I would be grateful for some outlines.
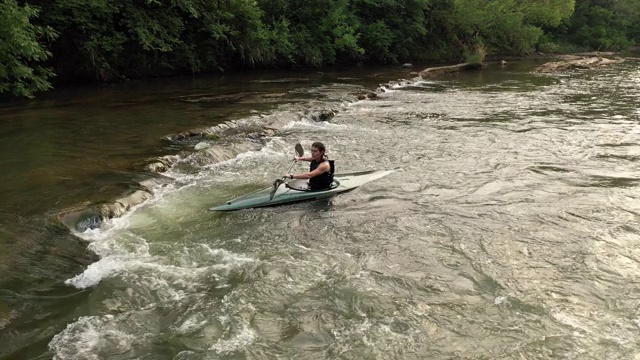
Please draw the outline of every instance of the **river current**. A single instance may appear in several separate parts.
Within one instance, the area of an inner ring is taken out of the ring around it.
[[[2,180],[0,294],[0,359],[492,359],[638,359],[640,338],[640,108],[640,74],[637,61],[630,62],[596,70],[549,74],[534,74],[532,62],[492,65],[481,71],[422,81],[406,70],[355,70],[350,73],[226,78],[156,84],[152,92],[149,84],[61,95],[31,106],[6,108],[1,117]],[[329,200],[227,213],[212,213],[207,208],[270,184],[287,169],[297,141],[308,151],[314,140],[325,143],[339,173],[378,169],[395,170],[392,174]],[[109,202],[140,187],[141,180],[163,177],[152,189],[153,197],[118,216],[87,228],[62,222],[60,214]],[[205,129],[231,120],[236,128],[213,136],[178,140],[170,135]],[[173,154],[178,160],[157,176],[143,169],[149,158]],[[207,150],[214,146],[237,150],[229,159],[214,162]],[[246,135],[267,124],[275,130],[257,137]]]

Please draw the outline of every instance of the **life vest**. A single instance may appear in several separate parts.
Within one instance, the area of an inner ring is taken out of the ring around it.
[[[328,161],[330,166],[330,170],[319,175],[309,179],[309,188],[312,190],[320,190],[329,189],[332,185],[334,174],[335,169],[334,160],[329,160],[323,159],[320,161],[312,160],[310,164],[310,172],[316,170],[322,162]]]

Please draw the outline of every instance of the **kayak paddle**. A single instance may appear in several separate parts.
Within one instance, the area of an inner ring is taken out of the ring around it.
[[[275,193],[280,185],[284,182],[284,178],[279,178],[274,181],[272,189],[270,193],[269,198],[271,200],[275,194]],[[300,157],[304,154],[304,151],[299,142],[295,146],[295,151],[297,156]],[[295,163],[295,159],[294,159],[286,172],[286,173],[290,173],[289,172]]]

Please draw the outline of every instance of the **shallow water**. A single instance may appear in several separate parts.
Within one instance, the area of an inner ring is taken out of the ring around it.
[[[106,105],[69,104],[69,112],[97,120],[80,126],[76,117],[61,131],[59,125],[30,137],[19,131],[5,150],[25,168],[14,168],[8,155],[1,160],[13,175],[43,173],[45,168],[66,179],[31,175],[2,189],[10,198],[2,219],[7,228],[6,279],[0,294],[0,323],[5,357],[149,359],[334,358],[363,359],[535,358],[634,359],[640,338],[639,287],[640,235],[638,186],[640,73],[635,62],[604,69],[558,75],[533,74],[527,62],[429,81],[416,81],[405,71],[351,73],[350,79],[322,76],[310,80],[269,78],[252,84],[255,95],[237,96],[225,103],[170,102],[170,97],[213,92],[215,87],[194,90],[185,84],[172,84],[151,94],[115,92],[121,109],[105,119]],[[372,169],[395,169],[395,173],[331,200],[220,214],[205,210],[234,196],[268,185],[286,169],[296,141],[307,149],[316,139],[326,143],[340,173]],[[154,190],[154,198],[97,229],[72,234],[52,218],[64,208],[113,199],[148,175],[138,165],[145,157],[178,153],[184,158],[166,174],[174,180]],[[158,140],[172,133],[215,124],[231,118],[256,122],[276,119],[280,131],[261,141],[259,148],[222,163],[207,163],[201,151],[185,150],[193,145]],[[355,95],[376,89],[376,85],[400,77],[408,80],[379,91],[376,99],[357,100]],[[307,113],[326,108],[338,110],[328,122],[311,120]],[[249,91],[239,84],[219,87],[222,95]],[[39,108],[14,110],[36,119],[47,111]],[[97,137],[84,138],[80,135],[104,131],[101,147],[94,147]],[[24,156],[16,144],[31,144],[32,156]],[[53,145],[58,135],[69,148]]]

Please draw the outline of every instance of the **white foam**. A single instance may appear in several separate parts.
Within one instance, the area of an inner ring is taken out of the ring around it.
[[[346,129],[350,126],[342,124],[337,124],[325,121],[315,121],[304,118],[302,120],[296,121],[292,121],[284,125],[283,129],[287,130],[300,129]]]
[[[259,150],[253,151],[248,151],[237,154],[234,158],[216,163],[203,166],[203,169],[208,170],[218,170],[229,166],[233,166],[247,162],[257,161],[267,159],[272,159],[280,158],[286,155],[285,152],[291,152],[293,145],[288,144],[278,137],[273,137],[268,143]],[[200,174],[204,176],[208,176],[208,174],[201,172]],[[238,173],[228,171],[227,173],[238,174]]]
[[[179,334],[189,334],[201,329],[207,325],[208,321],[202,317],[202,315],[198,313],[191,317],[185,320],[175,331]]]
[[[97,262],[89,265],[83,273],[65,281],[66,284],[80,288],[85,288],[96,285],[103,279],[115,276],[121,273],[138,269],[164,265],[153,264],[154,259],[149,256],[149,246],[146,240],[127,231],[132,226],[132,217],[140,208],[162,205],[168,196],[175,193],[198,185],[198,181],[210,175],[203,171],[196,174],[182,174],[171,169],[165,174],[175,179],[172,183],[158,186],[152,190],[154,194],[152,198],[131,208],[120,217],[105,220],[101,228],[89,229],[80,233],[76,232],[75,235],[89,242],[88,248],[102,258]],[[274,138],[259,151],[250,151],[239,154],[233,159],[217,164],[213,164],[210,168],[217,168],[227,165],[232,165],[258,159],[284,156],[284,150],[293,148],[280,138]],[[207,248],[212,255],[219,257],[222,264],[213,265],[213,269],[228,269],[244,263],[255,260],[245,256],[237,256],[223,250],[214,250]],[[237,173],[226,173],[231,174],[240,175]]]
[[[245,327],[236,335],[229,339],[220,339],[214,344],[210,348],[210,350],[213,350],[220,354],[227,354],[246,347],[251,344],[255,341],[257,337],[257,333],[253,330]]]
[[[499,296],[494,299],[494,303],[495,305],[499,305],[504,303],[507,302],[508,298],[504,296]]]
[[[82,289],[96,285],[104,279],[116,276],[122,273],[132,274],[142,270],[152,270],[154,276],[145,278],[147,282],[165,282],[164,288],[171,292],[170,287],[163,278],[172,279],[172,283],[186,287],[190,286],[196,277],[211,270],[230,270],[247,263],[255,262],[256,259],[243,255],[233,253],[223,249],[211,249],[207,244],[201,244],[214,259],[216,263],[210,265],[202,266],[195,264],[191,267],[181,267],[173,265],[160,264],[161,258],[151,256],[147,253],[130,253],[126,255],[119,255],[107,256],[88,266],[83,273],[65,281],[65,284]],[[172,298],[178,298],[183,294],[172,293]]]
[[[256,259],[243,255],[236,254],[223,249],[212,249],[206,244],[201,244],[209,253],[217,258],[219,258],[225,263],[233,265],[240,265],[242,264],[256,261]]]
[[[202,141],[202,142],[197,143],[194,147],[194,150],[202,150],[210,147],[211,145],[210,143]]]
[[[198,358],[196,355],[197,354],[193,351],[187,350],[183,350],[174,356],[173,360],[186,360]]]
[[[101,359],[100,352],[106,350],[110,353],[115,354],[122,354],[132,349],[137,337],[116,329],[111,325],[114,320],[114,315],[106,315],[102,317],[91,316],[89,317],[81,317],[75,322],[69,325],[60,333],[54,336],[48,346],[53,355],[53,360],[79,359],[96,360]]]
[[[118,260],[118,257],[106,257],[92,264],[90,264],[84,272],[72,278],[65,281],[65,284],[73,286],[82,289],[96,285],[104,278],[115,275],[123,270],[127,267],[127,264]]]

